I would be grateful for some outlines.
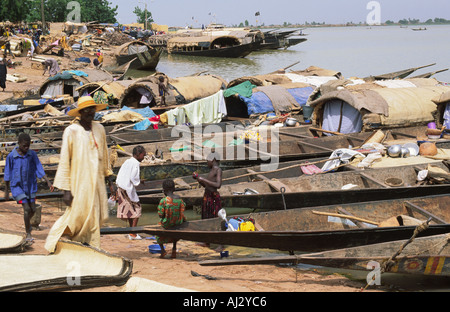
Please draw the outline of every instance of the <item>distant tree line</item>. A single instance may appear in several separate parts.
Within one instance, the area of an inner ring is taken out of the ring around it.
[[[41,0],[1,0],[2,4],[0,7],[0,22],[10,21],[11,22],[16,23],[24,21],[27,22],[35,22],[41,20]],[[106,0],[76,0],[80,5],[80,11],[81,22],[85,22],[96,21],[102,23],[116,23],[117,21],[116,17],[118,13],[118,6],[111,7],[112,3]],[[73,0],[43,0],[44,4],[44,15],[46,22],[63,22],[67,21],[67,17],[71,10],[67,8],[67,4]]]
[[[394,24],[407,25],[412,25],[425,24],[429,25],[436,24],[450,24],[450,20],[445,19],[443,18],[439,18],[429,19],[426,21],[422,23],[419,19],[413,19],[407,18],[409,19],[402,19],[397,22],[399,23],[396,23],[390,20],[386,21],[385,24],[390,25]]]

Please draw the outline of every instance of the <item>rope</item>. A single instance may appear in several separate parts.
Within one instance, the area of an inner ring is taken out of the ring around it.
[[[402,245],[398,251],[386,261],[382,263],[381,267],[380,268],[380,274],[381,274],[389,270],[395,265],[395,261],[394,261],[403,251],[406,246],[413,242],[417,235],[424,231],[428,229],[431,218],[426,221],[420,225],[416,227],[413,234],[411,238],[403,244]],[[370,284],[371,283],[367,283],[367,285],[360,291],[363,291],[367,289]],[[373,281],[375,278],[375,274],[372,279]]]

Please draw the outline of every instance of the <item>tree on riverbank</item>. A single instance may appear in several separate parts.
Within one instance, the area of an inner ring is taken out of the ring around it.
[[[2,0],[2,5],[0,8],[0,21],[9,21],[15,23],[23,21],[31,22],[40,21],[41,19],[41,0]],[[116,17],[118,13],[118,6],[112,7],[110,2],[106,0],[76,0],[80,5],[80,12],[81,22],[85,22],[96,21],[102,23],[113,23],[117,22]],[[67,4],[73,0],[44,0],[44,14],[46,22],[65,22],[69,13],[74,9],[71,8],[67,9]]]

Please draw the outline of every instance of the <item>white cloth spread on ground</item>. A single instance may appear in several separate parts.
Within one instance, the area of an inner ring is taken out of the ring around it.
[[[101,224],[108,218],[107,195],[105,181],[105,177],[113,174],[110,170],[105,131],[102,125],[97,122],[92,122],[92,131],[86,131],[78,121],[66,128],[64,132],[59,164],[53,185],[60,190],[70,190],[73,196],[72,205],[66,209],[64,215],[57,220],[51,229],[46,240],[45,248],[50,252],[54,252],[57,243],[61,236],[67,234],[71,240],[88,244],[94,247],[100,248],[100,232]]]
[[[140,184],[140,162],[133,157],[131,157],[124,162],[119,171],[116,180],[116,185],[126,191],[128,196],[132,202],[139,202],[139,198],[136,191],[136,187]]]

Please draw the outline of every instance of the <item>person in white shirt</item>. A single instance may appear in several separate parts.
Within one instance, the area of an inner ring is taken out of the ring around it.
[[[140,165],[146,154],[145,147],[138,145],[133,150],[133,156],[125,161],[121,167],[116,178],[118,207],[117,210],[117,218],[128,220],[130,227],[136,227],[139,219],[141,217],[142,209],[139,198],[136,191],[136,187],[141,184],[140,173]],[[141,239],[140,235],[133,234],[129,234],[128,239]]]

